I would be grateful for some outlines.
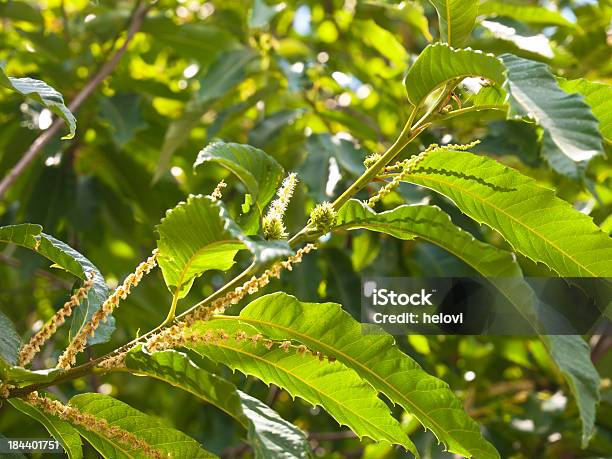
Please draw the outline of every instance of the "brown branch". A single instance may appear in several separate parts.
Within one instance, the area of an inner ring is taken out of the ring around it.
[[[113,72],[126,50],[134,35],[139,31],[150,8],[147,4],[146,0],[140,0],[133,13],[130,20],[125,41],[112,57],[106,62],[102,66],[94,76],[82,89],[75,97],[68,106],[69,110],[74,113],[78,110],[81,106],[91,95],[97,87]],[[37,137],[15,166],[10,170],[0,183],[0,199],[10,187],[42,151],[47,144],[57,133],[64,123],[61,119],[56,119],[54,123],[45,131]]]

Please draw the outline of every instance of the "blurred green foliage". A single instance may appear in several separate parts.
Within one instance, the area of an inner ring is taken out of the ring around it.
[[[302,182],[288,210],[289,231],[300,229],[314,203],[334,197],[363,172],[365,154],[382,151],[396,136],[410,113],[402,79],[414,57],[439,33],[435,9],[429,2],[370,0],[288,1],[272,5],[260,0],[158,0],[116,68],[77,113],[77,135],[65,142],[57,135],[0,201],[0,225],[32,221],[93,260],[111,285],[123,279],[155,246],[155,228],[166,211],[191,193],[209,194],[222,177],[229,183],[223,198],[238,208],[247,189],[233,176],[214,164],[191,170],[198,151],[215,139],[245,143],[267,150],[288,171],[297,171]],[[596,363],[603,382],[595,436],[586,450],[580,450],[580,424],[575,403],[541,343],[531,338],[449,337],[399,337],[399,345],[432,374],[446,381],[463,399],[466,409],[481,425],[505,459],[605,457],[612,456],[612,355],[599,356]],[[0,63],[8,76],[42,79],[71,101],[122,42],[134,3],[120,0],[0,0]],[[537,9],[511,10],[489,7],[479,19],[468,46],[497,54],[507,52],[545,63],[559,76],[611,82],[610,24],[612,8],[607,1],[558,0],[551,2],[527,2],[530,8],[555,8],[559,13],[548,16]],[[336,301],[358,316],[360,275],[403,276],[470,275],[473,270],[453,256],[426,242],[402,241],[375,233],[334,234],[319,251],[262,293],[283,290],[305,301]],[[429,143],[482,141],[477,150],[530,175],[584,212],[609,233],[612,229],[612,166],[602,155],[592,160],[582,179],[567,178],[552,171],[539,156],[540,129],[533,124],[505,120],[503,115],[479,113],[451,119],[428,131],[408,149],[415,151]],[[224,457],[250,457],[250,451],[242,445],[243,429],[218,409],[196,401],[187,393],[153,380],[116,373],[102,382],[94,375],[63,386],[57,397],[66,398],[84,390],[108,393],[194,437]],[[43,259],[11,246],[0,253],[0,306],[25,337],[62,305],[73,282],[61,272],[47,269]],[[284,417],[309,433],[314,454],[321,457],[407,458],[400,450],[351,438],[324,412],[254,380],[223,370],[243,390],[270,403]],[[39,104],[4,91],[0,95],[0,176],[4,176],[51,120]],[[163,321],[172,298],[156,270],[116,313],[117,329],[111,342],[93,347],[90,356],[100,355]],[[484,241],[504,246],[497,233],[468,221],[443,198],[403,185],[383,202],[388,208],[401,202],[429,201],[451,214],[453,221]],[[5,404],[0,407],[0,432],[7,437],[47,436],[43,428]],[[393,408],[427,459],[453,457],[443,452],[432,435],[417,429],[413,419]],[[218,273],[195,280],[194,287],[178,307],[184,309],[221,286],[227,277]],[[56,346],[48,346],[40,357],[42,363],[60,355],[66,334],[60,330]],[[523,270],[529,275],[550,275],[544,268],[520,258]]]

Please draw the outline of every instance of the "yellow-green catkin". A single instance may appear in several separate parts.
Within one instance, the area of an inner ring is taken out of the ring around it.
[[[268,284],[272,278],[279,278],[282,270],[292,271],[294,264],[301,262],[304,255],[316,249],[315,244],[308,244],[297,251],[295,255],[289,257],[285,260],[274,264],[259,277],[254,276],[242,285],[236,288],[222,297],[215,300],[209,305],[198,308],[186,316],[179,322],[165,329],[154,335],[147,341],[146,346],[150,351],[156,351],[173,347],[177,347],[183,338],[185,329],[198,321],[205,321],[210,319],[214,315],[223,313],[228,306],[236,304],[247,295],[254,293]]]
[[[368,169],[374,165],[379,159],[380,161],[381,155],[378,153],[375,153],[368,155],[363,162],[364,166]]]
[[[90,321],[85,324],[58,360],[58,368],[69,369],[76,361],[76,357],[85,347],[89,336],[93,336],[100,323],[106,321],[108,317],[119,304],[120,300],[125,300],[130,293],[132,288],[136,287],[140,282],[145,274],[148,274],[156,265],[158,252],[156,248],[150,257],[139,265],[135,272],[126,277],[122,284],[110,295],[102,305],[99,310],[95,312]]]
[[[337,213],[334,208],[332,204],[328,202],[322,202],[315,207],[310,214],[310,224],[316,228],[319,232],[326,233],[332,229],[336,222],[337,217]]]
[[[145,441],[133,434],[115,425],[111,425],[106,419],[99,418],[89,413],[82,412],[76,408],[66,405],[58,401],[40,395],[36,392],[32,392],[26,396],[25,401],[29,404],[49,414],[57,417],[63,420],[77,425],[111,440],[111,441],[121,443],[130,449],[139,449],[146,457],[157,458],[167,458],[169,455],[151,446]]]
[[[283,239],[287,237],[286,227],[283,220],[285,212],[293,194],[298,181],[296,173],[290,173],[284,180],[277,193],[277,198],[271,204],[267,213],[262,220],[262,229],[266,239],[273,240]]]
[[[437,144],[432,144],[424,151],[417,155],[402,161],[386,167],[384,172],[392,173],[397,170],[391,181],[382,187],[377,194],[371,197],[365,204],[371,207],[386,196],[402,182],[406,177],[412,173],[421,162],[431,153],[440,150],[463,151],[470,149],[481,142],[477,140],[468,144],[450,144],[441,146]]]
[[[225,180],[221,180],[217,185],[211,194],[210,197],[213,201],[221,200],[222,198],[222,190],[228,185],[223,181]]]
[[[337,358],[309,349],[306,345],[294,343],[290,340],[273,340],[265,337],[259,333],[249,335],[245,330],[238,330],[231,335],[223,329],[211,329],[207,330],[203,333],[194,333],[184,327],[177,327],[172,333],[164,334],[158,341],[157,339],[152,349],[150,344],[146,345],[149,351],[159,351],[197,344],[209,344],[223,346],[225,342],[232,339],[239,343],[249,343],[253,346],[263,345],[266,349],[270,350],[276,347],[285,352],[294,352],[302,356],[311,355],[322,361],[334,362]]]
[[[63,306],[60,310],[58,310],[48,322],[32,337],[28,343],[21,348],[19,355],[19,362],[20,366],[24,366],[30,363],[34,357],[40,350],[43,345],[53,336],[59,327],[65,323],[65,318],[71,316],[73,309],[78,306],[83,299],[86,298],[89,291],[93,285],[93,272],[87,273],[87,278],[82,287],[77,290]]]

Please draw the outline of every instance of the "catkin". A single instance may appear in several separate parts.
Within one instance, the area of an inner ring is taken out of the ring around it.
[[[58,310],[48,322],[32,337],[28,343],[21,348],[19,355],[19,362],[20,366],[24,366],[30,363],[34,357],[40,350],[43,345],[53,336],[59,327],[64,324],[65,318],[71,316],[73,309],[78,306],[83,299],[87,297],[89,291],[93,285],[93,271],[87,274],[87,279],[81,288],[77,290],[63,306],[60,310]]]
[[[248,294],[252,294],[268,284],[271,278],[279,278],[283,269],[291,271],[294,264],[301,262],[304,255],[316,249],[315,244],[308,244],[297,251],[295,255],[289,257],[285,260],[274,264],[259,277],[254,276],[242,285],[236,288],[222,297],[215,300],[209,305],[198,308],[186,316],[179,322],[163,330],[149,338],[146,345],[149,350],[153,351],[162,348],[168,348],[177,347],[183,338],[183,334],[185,329],[197,321],[205,321],[210,319],[213,315],[223,313],[228,306],[236,304]]]
[[[139,265],[135,272],[126,277],[124,281],[107,299],[102,305],[99,310],[94,313],[91,320],[84,325],[58,360],[58,367],[65,369],[70,368],[76,361],[76,357],[85,347],[89,336],[94,336],[95,331],[101,322],[106,322],[108,317],[119,304],[120,300],[125,300],[130,293],[132,288],[137,286],[140,282],[145,274],[148,274],[156,265],[156,260],[158,253],[156,248],[150,257]]]
[[[211,194],[210,197],[214,201],[220,200],[222,197],[222,189],[226,187],[228,185],[223,181],[225,180],[221,180],[217,185]]]
[[[188,332],[188,329],[177,324],[175,325],[170,333],[164,334],[162,338],[157,340],[153,343],[147,344],[147,349],[152,352],[157,352],[192,344],[208,344],[219,345],[226,341],[233,339],[238,343],[249,342],[253,346],[263,345],[266,349],[270,350],[275,346],[287,353],[294,352],[301,356],[312,355],[321,361],[326,360],[331,363],[336,361],[335,357],[326,355],[318,351],[313,351],[303,344],[295,344],[290,340],[274,340],[264,337],[258,333],[249,336],[247,332],[243,330],[238,330],[232,335],[228,334],[224,329],[210,329],[201,334],[197,334],[192,332]]]
[[[283,220],[284,215],[288,206],[298,181],[296,173],[290,173],[284,180],[277,193],[277,198],[272,202],[268,211],[262,221],[262,228],[265,238],[275,240],[287,238],[287,232]]]
[[[118,441],[131,449],[140,449],[146,457],[156,458],[167,458],[169,455],[151,446],[146,442],[135,435],[117,426],[111,424],[106,420],[84,412],[55,400],[40,395],[36,392],[32,392],[26,397],[26,401],[37,408],[61,419],[80,426],[90,431],[101,435],[114,441]]]
[[[467,144],[451,144],[440,146],[437,144],[432,144],[424,151],[417,155],[402,161],[386,167],[384,171],[389,172],[398,171],[394,176],[392,180],[385,185],[373,196],[365,203],[371,207],[386,196],[402,182],[409,174],[413,172],[418,165],[431,153],[442,149],[446,150],[465,151],[477,145],[481,141],[477,140]]]

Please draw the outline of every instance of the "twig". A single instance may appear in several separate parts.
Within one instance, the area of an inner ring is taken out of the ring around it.
[[[140,0],[131,18],[125,41],[112,57],[104,64],[90,81],[85,85],[68,106],[70,112],[76,112],[80,107],[91,95],[97,87],[100,84],[112,73],[125,52],[129,44],[134,36],[140,29],[150,8],[145,0]],[[0,197],[1,199],[9,188],[41,152],[46,145],[57,133],[63,124],[62,120],[56,119],[54,123],[45,131],[37,137],[15,166],[10,170],[0,183]]]

